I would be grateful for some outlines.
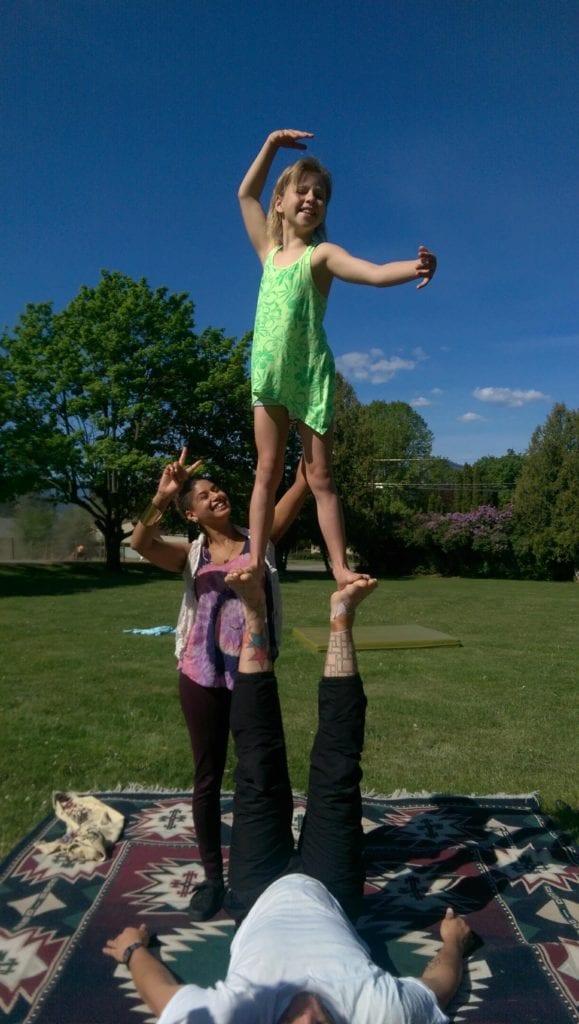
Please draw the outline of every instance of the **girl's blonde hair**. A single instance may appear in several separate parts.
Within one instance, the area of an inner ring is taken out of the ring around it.
[[[312,173],[320,175],[325,189],[325,196],[326,208],[330,201],[332,190],[332,179],[329,171],[314,157],[305,157],[287,167],[280,175],[274,187],[267,215],[266,224],[267,233],[272,241],[281,244],[283,239],[282,220],[281,214],[275,209],[275,204],[278,197],[283,196],[288,186],[297,184],[305,174]],[[318,243],[327,240],[325,217],[323,222],[317,227],[312,236],[312,241]]]

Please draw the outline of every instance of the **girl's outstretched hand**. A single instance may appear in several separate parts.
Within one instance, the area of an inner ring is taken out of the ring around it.
[[[417,286],[417,290],[426,286],[434,275],[437,265],[437,259],[426,247],[420,246],[418,252],[418,260],[417,273],[422,279]]]
[[[313,138],[313,133],[294,129],[283,129],[272,132],[268,137],[268,141],[280,148],[290,148],[295,149],[304,150],[308,147],[303,143],[299,141],[302,139],[308,139]]]

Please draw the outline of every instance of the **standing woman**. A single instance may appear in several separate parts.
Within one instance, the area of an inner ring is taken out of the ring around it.
[[[202,465],[202,459],[187,467],[187,448],[183,449],[179,458],[164,468],[154,498],[134,529],[130,546],[159,568],[184,574],[185,588],[176,631],[176,654],[178,661],[180,702],[189,732],[194,762],[194,783],[192,805],[194,827],[206,880],[195,887],[188,910],[192,921],[208,920],[220,910],[224,894],[220,796],[228,743],[231,694],[241,646],[244,624],[243,603],[225,583],[225,575],[248,564],[249,554],[249,532],[231,521],[231,506],[227,494],[210,479],[193,475]],[[279,646],[281,623],[281,599],[273,545],[283,536],[299,512],[309,491],[302,459],[294,483],[276,506],[270,542],[267,547],[265,582],[270,643],[276,653]],[[187,521],[198,526],[201,533],[193,543],[163,540],[159,527],[162,516],[173,500]]]

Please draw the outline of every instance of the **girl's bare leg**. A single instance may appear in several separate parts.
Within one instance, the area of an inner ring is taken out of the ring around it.
[[[254,411],[254,430],[257,453],[257,465],[254,486],[251,498],[249,512],[250,544],[250,561],[247,571],[257,576],[262,576],[267,544],[270,536],[274,514],[276,492],[282,478],[285,452],[289,428],[289,418],[287,410],[282,406],[255,406]]]
[[[359,579],[369,579],[366,575],[354,572],[349,568],[347,560],[345,530],[341,504],[336,488],[331,467],[332,449],[332,428],[325,435],[319,435],[301,422],[299,427],[303,445],[307,480],[316,501],[318,520],[331,562],[333,574],[340,589]]]

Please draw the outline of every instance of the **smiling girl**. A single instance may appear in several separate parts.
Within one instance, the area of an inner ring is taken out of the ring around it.
[[[304,140],[314,137],[310,132],[288,129],[271,132],[237,191],[245,227],[263,267],[255,324],[252,357],[252,394],[257,461],[255,481],[250,506],[250,571],[263,575],[266,546],[273,519],[276,491],[281,480],[290,421],[296,420],[302,441],[308,484],[316,500],[318,519],[339,589],[361,576],[348,567],[344,523],[332,472],[332,431],[335,409],[335,364],[322,324],[333,277],[352,283],[387,287],[418,280],[418,289],[428,284],[436,269],[436,258],[421,245],[416,259],[376,264],[351,256],[347,251],[325,240],[325,217],[331,194],[331,174],[316,160],[307,156],[285,169],[275,185],[267,216],[259,200],[278,148],[305,150]]]

